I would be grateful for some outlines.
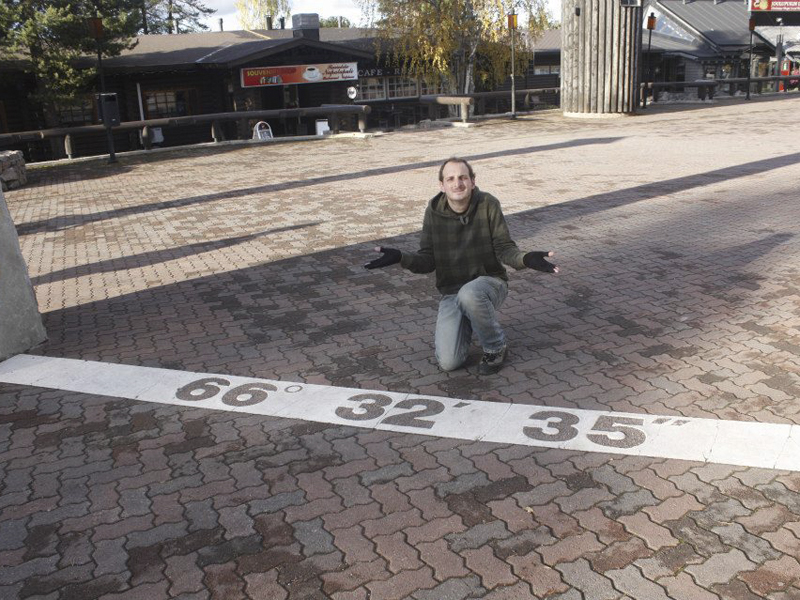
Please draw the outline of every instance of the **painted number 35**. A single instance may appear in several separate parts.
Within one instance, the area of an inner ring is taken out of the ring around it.
[[[644,419],[628,417],[621,417],[602,415],[597,418],[590,432],[585,435],[591,442],[604,446],[620,448],[630,448],[644,443],[646,439],[645,433],[635,427],[644,425]],[[544,428],[537,426],[528,426],[523,428],[523,433],[528,437],[537,441],[556,442],[568,441],[576,437],[580,433],[576,427],[580,420],[575,414],[558,411],[541,411],[529,416],[531,420],[542,421],[546,423]]]

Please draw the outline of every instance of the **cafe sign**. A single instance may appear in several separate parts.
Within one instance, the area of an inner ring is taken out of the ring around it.
[[[282,66],[246,68],[241,69],[241,84],[242,88],[298,84],[316,83],[357,80],[358,76],[357,62],[342,62],[338,63],[313,64]]]

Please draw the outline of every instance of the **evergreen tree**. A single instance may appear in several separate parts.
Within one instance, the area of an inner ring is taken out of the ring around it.
[[[140,31],[147,34],[158,34],[165,33],[169,34],[205,31],[210,29],[201,21],[215,12],[200,0],[139,0],[141,8],[142,20]]]
[[[86,66],[85,57],[96,57],[99,51],[103,57],[115,56],[136,43],[133,39],[139,25],[139,14],[134,4],[138,0],[95,0],[91,2],[84,0],[0,0],[2,7],[0,11],[0,25],[5,21],[3,44],[8,52],[27,59],[29,71],[36,75],[37,89],[34,100],[41,105],[47,126],[58,126],[57,106],[70,104],[87,91],[97,74],[96,66]],[[96,16],[102,19],[102,35],[96,40],[88,23],[88,18]]]

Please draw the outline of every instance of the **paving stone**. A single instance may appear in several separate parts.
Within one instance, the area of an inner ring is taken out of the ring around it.
[[[589,552],[601,550],[603,547],[592,532],[586,532],[579,535],[563,538],[554,544],[540,548],[539,552],[547,565],[554,566],[564,562],[572,562]]]
[[[644,541],[647,546],[653,550],[657,550],[665,546],[676,546],[679,542],[672,534],[669,529],[663,527],[652,522],[645,512],[641,512],[634,515],[619,517],[618,521],[624,526],[626,530],[640,538]]]
[[[744,553],[737,549],[733,549],[726,553],[715,554],[702,564],[687,566],[686,570],[700,586],[707,588],[714,584],[727,583],[738,574],[755,569],[757,565],[747,559]]]
[[[420,543],[415,545],[421,560],[432,568],[436,579],[443,582],[455,578],[468,576],[471,573],[465,568],[463,558],[450,550],[447,543],[440,539],[434,542]]]
[[[531,552],[525,555],[509,556],[507,561],[511,566],[515,575],[527,583],[536,597],[548,597],[557,593],[566,591],[569,589],[562,579],[560,573],[554,569],[544,564],[535,552]]]
[[[622,569],[605,571],[605,576],[613,580],[615,587],[632,598],[646,598],[649,600],[671,600],[667,595],[662,587],[652,582],[647,580],[635,566],[630,565]]]
[[[621,596],[614,588],[610,580],[594,572],[591,568],[588,562],[584,559],[579,559],[573,562],[558,564],[555,568],[561,572],[564,582],[572,588],[581,592],[584,597],[599,600],[618,600]]]
[[[496,558],[489,546],[483,546],[477,549],[463,550],[461,553],[465,560],[467,568],[474,573],[480,576],[483,587],[489,590],[493,589],[499,585],[510,585],[516,582],[517,578],[513,574],[509,565]]]
[[[493,540],[501,540],[512,536],[502,521],[493,521],[492,523],[476,525],[460,533],[451,533],[445,536],[445,538],[454,552],[460,553],[466,549],[475,549],[483,546]]]
[[[291,523],[295,533],[295,538],[300,542],[303,547],[303,554],[308,557],[318,554],[328,554],[336,551],[333,541],[333,536],[324,529],[322,517],[308,521],[298,521]]]
[[[486,590],[481,586],[479,577],[475,576],[460,578],[451,578],[444,582],[429,590],[421,590],[414,593],[412,597],[416,600],[466,600],[470,598],[482,597]]]
[[[755,570],[740,574],[739,578],[746,583],[750,590],[757,595],[765,597],[774,592],[786,590],[790,583],[800,581],[800,564],[794,557],[782,556],[780,558],[764,562]]]
[[[378,598],[384,598],[387,600],[401,600],[408,597],[412,592],[422,589],[430,589],[436,587],[438,583],[432,576],[431,570],[428,566],[415,571],[403,571],[383,581],[374,581],[365,585],[371,592],[373,597]]]

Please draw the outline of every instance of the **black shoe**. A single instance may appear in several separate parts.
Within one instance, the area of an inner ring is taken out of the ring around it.
[[[479,366],[479,373],[482,375],[490,375],[498,372],[502,367],[507,354],[507,346],[504,346],[502,349],[496,352],[485,352]]]

